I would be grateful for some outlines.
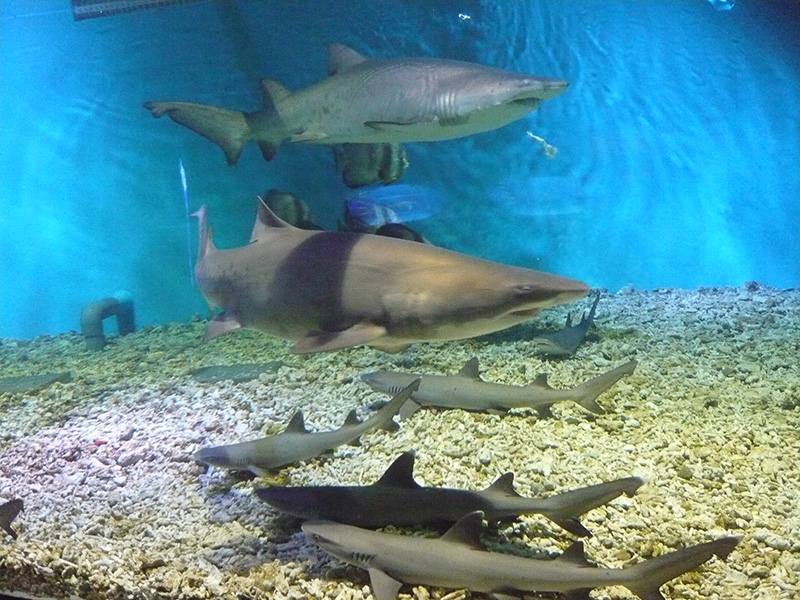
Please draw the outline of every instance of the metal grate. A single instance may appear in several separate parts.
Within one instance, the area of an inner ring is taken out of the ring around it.
[[[104,17],[161,7],[205,0],[71,0],[74,19],[78,21],[93,18]]]

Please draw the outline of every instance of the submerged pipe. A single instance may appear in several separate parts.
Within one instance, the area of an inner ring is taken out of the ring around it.
[[[134,332],[135,326],[133,303],[130,293],[125,291],[120,291],[112,296],[90,303],[84,309],[81,316],[81,331],[85,338],[87,347],[91,351],[101,350],[107,343],[103,328],[103,320],[111,316],[116,316],[118,332],[120,336]]]

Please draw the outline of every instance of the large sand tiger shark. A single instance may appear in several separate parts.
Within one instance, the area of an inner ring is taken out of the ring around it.
[[[196,273],[197,284],[211,307],[224,309],[212,318],[205,335],[209,338],[244,327],[296,342],[291,351],[301,353],[335,350],[365,344],[394,353],[415,342],[463,339],[501,330],[532,318],[542,308],[578,299],[589,293],[586,283],[525,268],[504,265],[417,242],[367,234],[301,230],[283,222],[261,200],[250,244],[225,251],[215,248],[205,224],[205,205],[195,214],[200,219],[200,247]]]
[[[236,163],[245,144],[251,139],[257,142],[266,160],[271,160],[284,140],[331,145],[350,143],[392,143],[434,141],[456,138],[494,129],[519,119],[537,108],[542,101],[554,97],[567,87],[567,81],[517,73],[467,62],[429,58],[369,59],[341,44],[332,44],[329,51],[329,78],[292,93],[277,82],[266,80],[261,82],[264,107],[252,113],[186,102],[148,102],[144,105],[156,118],[166,114],[174,121],[211,140],[222,148],[230,166]]]
[[[582,542],[576,542],[554,560],[538,560],[486,551],[479,538],[482,527],[483,512],[477,511],[464,516],[442,538],[430,539],[377,532],[327,521],[311,521],[301,525],[306,536],[329,554],[345,562],[368,570],[375,598],[379,600],[395,600],[402,584],[419,584],[489,593],[501,598],[517,598],[526,592],[560,592],[570,600],[590,600],[589,591],[597,587],[622,585],[644,600],[665,600],[658,588],[668,581],[703,564],[715,555],[724,560],[741,540],[741,536],[729,536],[664,554],[625,568],[611,569],[594,567],[585,559]]]

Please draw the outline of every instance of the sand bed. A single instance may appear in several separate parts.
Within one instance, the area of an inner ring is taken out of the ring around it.
[[[22,497],[26,509],[14,523],[20,538],[0,542],[0,588],[39,596],[126,599],[370,598],[367,572],[334,561],[305,539],[295,519],[282,516],[256,498],[252,488],[274,482],[286,485],[372,483],[404,449],[417,452],[416,478],[423,484],[482,489],[504,471],[513,471],[521,495],[545,495],[634,474],[650,480],[634,498],[620,498],[582,518],[595,536],[585,541],[587,557],[603,567],[621,567],[662,553],[729,534],[745,535],[726,563],[717,559],[661,588],[668,598],[795,599],[800,590],[800,293],[750,287],[606,295],[599,303],[596,334],[571,359],[557,362],[535,358],[530,340],[536,328],[562,326],[567,307],[549,310],[533,323],[474,341],[416,346],[395,356],[364,348],[312,356],[290,356],[286,343],[250,331],[202,343],[202,322],[153,327],[115,340],[102,352],[86,352],[81,336],[67,335],[24,342],[4,340],[0,349],[2,377],[69,371],[74,379],[34,393],[0,395],[0,502]],[[549,420],[523,410],[504,417],[455,411],[420,410],[395,433],[368,432],[361,447],[341,447],[331,456],[288,467],[268,478],[244,479],[194,463],[190,455],[202,446],[250,439],[281,430],[296,409],[303,408],[309,429],[337,428],[352,407],[364,416],[375,401],[383,398],[358,379],[365,370],[390,369],[434,373],[456,372],[471,356],[478,356],[486,380],[520,385],[547,371],[553,387],[570,387],[635,357],[638,369],[598,399],[608,413],[595,417],[570,402],[557,403]],[[556,556],[575,539],[554,524],[534,514],[487,536],[493,549],[541,558]],[[209,365],[280,361],[278,369],[248,383],[199,383],[188,372]],[[469,598],[468,592],[408,586],[401,591],[413,598]],[[591,593],[595,598],[634,598],[625,588],[603,588]],[[588,307],[588,299],[569,308]]]

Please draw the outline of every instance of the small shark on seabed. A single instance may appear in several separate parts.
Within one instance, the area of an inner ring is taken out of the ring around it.
[[[12,529],[11,524],[18,515],[24,509],[23,500],[19,499],[14,499],[0,505],[0,529],[4,530],[8,535],[15,539],[18,537],[17,533]]]
[[[600,293],[598,291],[588,316],[584,313],[577,324],[572,325],[570,313],[568,314],[565,327],[558,331],[539,334],[532,340],[535,346],[534,354],[555,358],[562,358],[573,355],[578,347],[584,340],[589,330],[594,324],[595,311],[600,298]]]
[[[297,353],[311,353],[364,345],[395,353],[414,343],[468,338],[504,329],[534,317],[540,309],[585,297],[589,287],[580,281],[524,268],[505,265],[413,241],[369,234],[300,230],[281,220],[259,199],[258,214],[249,245],[218,251],[206,226],[205,205],[196,213],[200,226],[198,261],[195,270],[197,284],[212,309],[221,308],[208,324],[206,339],[246,327],[295,342],[290,351]]]
[[[306,430],[302,411],[296,412],[283,432],[279,434],[241,443],[203,448],[194,454],[195,460],[217,467],[249,471],[256,475],[265,475],[268,471],[295,462],[314,458],[343,444],[359,445],[359,437],[369,429],[378,428],[394,431],[399,427],[392,419],[419,385],[419,381],[415,380],[402,390],[378,412],[364,421],[359,421],[354,410],[349,413],[342,428],[332,431],[312,433]]]
[[[264,107],[252,113],[186,102],[148,102],[144,105],[156,118],[165,115],[223,148],[229,166],[237,162],[246,143],[255,139],[266,161],[271,160],[284,140],[329,145],[352,143],[396,143],[447,140],[495,129],[521,118],[566,89],[567,81],[517,73],[467,62],[429,58],[370,59],[341,44],[332,44],[329,49],[329,78],[293,93],[275,81],[263,80],[261,85]]]
[[[589,592],[596,587],[622,585],[644,600],[665,600],[659,589],[665,583],[703,564],[715,556],[725,560],[743,536],[728,536],[658,556],[631,566],[618,569],[596,567],[586,560],[582,542],[575,542],[554,560],[539,560],[488,551],[479,538],[483,528],[483,512],[477,511],[463,517],[440,538],[432,539],[378,532],[328,521],[310,521],[303,524],[302,529],[308,539],[335,558],[368,571],[376,600],[396,600],[401,585],[410,584],[462,589],[486,593],[505,599],[518,598],[526,592],[559,592],[571,600],[590,600]]]
[[[622,494],[630,496],[645,483],[640,477],[629,477],[585,487],[544,498],[527,498],[518,494],[513,487],[514,474],[510,472],[503,474],[484,490],[469,490],[420,486],[413,478],[415,455],[413,451],[407,451],[399,456],[389,467],[380,479],[368,486],[332,486],[272,487],[256,489],[256,494],[263,500],[279,510],[304,519],[327,520],[359,527],[376,528],[391,525],[398,527],[451,524],[470,512],[481,510],[490,523],[512,519],[524,514],[542,514],[575,536],[590,536],[591,532],[580,523],[579,516],[612,500]]]
[[[400,411],[401,420],[410,417],[422,406],[483,412],[502,415],[514,408],[533,408],[543,417],[550,416],[550,407],[557,402],[567,400],[575,402],[592,413],[603,415],[604,411],[596,402],[597,396],[606,391],[624,376],[632,374],[637,364],[634,359],[574,387],[565,389],[554,389],[547,382],[547,374],[541,374],[531,384],[520,386],[487,382],[480,377],[478,358],[473,356],[458,373],[451,375],[431,375],[390,371],[379,371],[362,374],[361,379],[377,391],[392,394],[405,387],[411,381],[419,379],[421,383],[418,389]]]

